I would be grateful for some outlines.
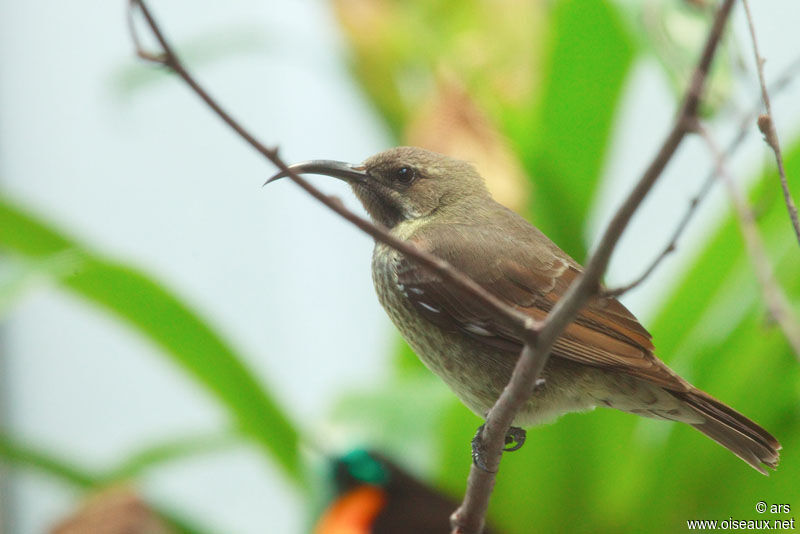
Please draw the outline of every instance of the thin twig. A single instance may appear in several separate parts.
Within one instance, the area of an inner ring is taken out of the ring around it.
[[[656,269],[664,259],[676,250],[678,241],[699,207],[710,191],[715,181],[712,173],[706,179],[697,193],[692,197],[684,214],[675,229],[668,243],[661,252],[642,273],[640,276],[625,285],[614,288],[607,289],[602,292],[602,297],[618,297],[643,283]]]
[[[765,61],[759,52],[754,23],[750,9],[748,0],[742,0],[749,28],[761,91],[762,98],[766,112],[759,116],[757,123],[760,130],[763,134],[766,142],[774,152],[785,203],[799,244],[800,242],[800,222],[798,218],[798,211],[790,192],[785,172],[784,164],[777,133],[772,115],[771,104],[765,80],[763,65]]]
[[[220,106],[186,69],[164,36],[143,0],[130,0],[131,7],[138,7],[162,49],[161,54],[154,54],[142,49],[131,18],[130,26],[137,55],[143,59],[162,65],[172,70],[181,77],[200,98],[230,127],[253,148],[268,159],[304,190],[332,210],[378,241],[384,243],[414,259],[443,278],[476,297],[495,312],[508,318],[512,326],[516,326],[519,334],[524,338],[535,335],[538,325],[535,320],[506,304],[445,261],[416,247],[413,243],[396,238],[384,227],[361,217],[346,208],[338,198],[325,194],[288,167],[280,157],[276,148],[269,148],[261,142]]]
[[[535,383],[549,356],[550,351],[557,338],[591,296],[598,293],[601,277],[605,271],[615,246],[634,213],[663,171],[694,122],[710,66],[731,10],[734,0],[724,0],[716,14],[702,53],[672,129],[652,162],[612,219],[581,276],[571,284],[565,295],[557,302],[532,345],[525,348],[517,362],[510,381],[488,414],[482,437],[486,452],[484,459],[489,471],[471,466],[464,501],[451,518],[452,534],[479,534],[482,530],[502,451],[505,435],[520,407],[531,396]]]
[[[557,338],[589,298],[598,293],[599,282],[619,238],[633,214],[666,166],[688,131],[695,117],[710,65],[734,0],[725,0],[715,18],[709,36],[674,126],[657,155],[612,220],[584,272],[570,287],[543,324],[539,325],[505,304],[443,261],[391,236],[385,229],[357,216],[345,208],[338,199],[325,195],[288,168],[278,155],[276,149],[269,149],[258,141],[218,105],[184,68],[170,47],[142,0],[131,0],[131,6],[139,7],[164,52],[160,55],[148,54],[137,45],[137,52],[141,57],[172,69],[239,135],[311,195],[371,236],[410,257],[472,294],[487,306],[509,318],[519,329],[525,345],[509,382],[497,402],[489,412],[482,436],[486,454],[486,464],[494,473],[471,467],[464,504],[452,515],[453,531],[461,534],[478,533],[483,529],[484,519],[501,454],[505,435],[521,405],[530,397],[538,376],[545,365],[551,348]]]
[[[628,283],[619,287],[607,289],[602,292],[602,297],[618,297],[643,283],[669,255],[676,250],[678,241],[697,211],[700,205],[706,198],[717,178],[717,174],[713,168],[709,173],[698,191],[691,199],[684,215],[676,227],[668,243],[661,252],[650,264],[639,277]],[[725,159],[729,159],[747,137],[751,130],[751,124],[759,116],[762,103],[760,96],[754,109],[741,120],[736,136],[732,139],[724,151]],[[800,56],[794,60],[770,86],[769,91],[774,97],[782,92],[798,74],[800,67]]]
[[[748,254],[751,260],[764,301],[771,316],[780,327],[798,359],[800,359],[800,324],[785,294],[778,285],[773,269],[767,257],[766,250],[757,228],[754,215],[744,196],[728,170],[725,154],[720,150],[715,140],[706,127],[700,124],[697,129],[711,152],[715,167],[714,174],[721,178],[728,191],[745,243]]]

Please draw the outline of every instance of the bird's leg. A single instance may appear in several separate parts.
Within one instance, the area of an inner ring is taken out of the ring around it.
[[[482,434],[485,424],[481,424],[478,428],[471,442],[473,463],[479,468],[487,472],[491,472],[486,465],[484,458],[485,450],[482,438]],[[526,431],[519,427],[511,426],[505,436],[505,443],[507,446],[503,450],[507,452],[515,451],[522,447],[526,439]]]

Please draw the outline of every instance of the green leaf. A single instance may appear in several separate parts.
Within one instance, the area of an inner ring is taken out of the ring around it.
[[[18,257],[5,257],[0,265],[0,317],[3,317],[26,292],[40,286],[52,283],[57,283],[62,276],[80,267],[82,260],[81,256],[71,251],[65,251],[35,260],[29,260]]]
[[[103,475],[103,479],[110,483],[116,481],[134,479],[141,476],[143,472],[159,467],[167,463],[186,459],[190,457],[226,449],[241,443],[241,437],[228,433],[217,434],[183,437],[152,445],[130,456],[113,469]]]
[[[550,17],[549,51],[542,76],[544,82],[539,101],[532,103],[528,109],[508,109],[504,114],[503,120],[507,132],[534,185],[534,192],[530,212],[537,225],[564,250],[580,261],[585,258],[584,225],[602,174],[605,155],[609,146],[616,111],[635,53],[634,42],[612,3],[589,0],[563,0],[556,3]]]
[[[696,517],[727,517],[750,512],[756,500],[771,502],[789,502],[799,497],[796,481],[800,474],[800,410],[797,403],[800,368],[782,332],[767,320],[764,303],[736,221],[729,215],[675,289],[651,328],[660,355],[691,381],[758,422],[776,436],[783,445],[780,467],[768,479],[754,475],[738,466],[738,460],[699,443],[703,438],[685,428],[677,428],[669,434],[667,444],[669,452],[681,459],[682,469],[695,475],[698,483],[687,487],[676,479],[650,479],[638,495],[638,504],[657,495],[666,502],[653,517],[667,524],[679,524],[677,508],[697,509]],[[754,188],[759,229],[779,283],[798,313],[800,298],[800,252],[786,213],[776,174],[770,171],[762,177]],[[788,176],[800,174],[800,143],[796,143],[784,152]],[[667,469],[671,458],[664,453],[651,460],[653,470]],[[679,501],[671,494],[679,485],[683,496]],[[709,492],[714,492],[714,500],[702,499]]]
[[[720,292],[734,280],[733,289],[737,291],[745,289],[737,282],[742,278],[752,281],[753,277],[748,257],[743,247],[738,224],[730,214],[713,236],[662,307],[652,326],[653,333],[659,335],[659,351],[666,356],[672,354],[684,347],[684,342],[694,330],[686,328],[676,330],[668,327],[675,324],[698,325],[702,329],[702,317],[709,313],[713,300],[721,298]],[[771,172],[765,174],[753,189],[752,197],[760,200],[753,206],[760,212],[759,221],[763,237],[775,261],[787,261],[787,253],[790,259],[798,260],[797,248],[786,248],[786,229],[782,226],[790,224],[778,189],[778,177]],[[800,144],[795,143],[784,154],[787,175],[800,175]],[[751,282],[749,302],[755,298],[755,287]],[[743,318],[740,314],[729,314],[729,316]],[[738,297],[741,301],[743,290]]]
[[[0,459],[7,461],[14,465],[38,470],[70,486],[74,486],[83,492],[96,491],[104,488],[106,479],[87,469],[72,462],[17,442],[6,435],[0,434]],[[172,531],[178,534],[203,534],[207,531],[193,524],[182,516],[167,508],[158,505],[150,504],[149,506]]]
[[[428,377],[432,376],[430,372],[414,352],[405,340],[398,335],[395,337],[396,341],[396,345],[393,352],[394,370],[395,374],[398,379],[424,376]]]
[[[682,98],[696,65],[698,51],[702,49],[717,8],[715,4],[709,3],[675,2],[665,1],[656,3],[627,2],[621,13],[627,20],[628,24],[644,52],[648,52],[658,61],[676,99]],[[700,107],[701,117],[711,116],[724,109],[730,102],[734,87],[733,81],[741,62],[742,49],[736,38],[728,37],[721,42],[711,69]]]
[[[50,454],[21,444],[4,434],[0,434],[0,458],[16,464],[35,468],[70,485],[85,490],[96,488],[99,483],[100,477],[95,473],[73,463],[57,458]]]
[[[149,503],[150,509],[157,514],[160,519],[168,526],[170,533],[181,534],[210,534],[210,531],[195,524],[192,520],[188,519],[182,514],[175,511],[170,507],[163,506],[158,504]]]
[[[354,443],[378,449],[387,454],[403,457],[415,465],[431,468],[431,448],[441,432],[439,425],[440,417],[437,407],[447,405],[453,398],[442,382],[429,374],[421,376],[410,376],[379,388],[353,392],[342,397],[333,409],[331,419],[338,429],[343,429]]]
[[[122,319],[156,344],[175,362],[212,393],[228,411],[240,428],[274,458],[293,482],[303,485],[305,480],[301,467],[298,449],[298,433],[277,403],[244,365],[232,347],[199,316],[161,285],[137,270],[104,258],[92,252],[11,204],[8,200],[0,198],[0,248],[32,260],[37,260],[68,251],[81,258],[80,266],[61,277],[61,285]]]

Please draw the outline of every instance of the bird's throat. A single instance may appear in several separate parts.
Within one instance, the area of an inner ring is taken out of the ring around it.
[[[362,184],[353,184],[352,187],[355,194],[373,220],[389,228],[393,228],[402,221],[406,219],[402,209],[391,196],[388,191],[384,191],[371,186],[366,186]]]

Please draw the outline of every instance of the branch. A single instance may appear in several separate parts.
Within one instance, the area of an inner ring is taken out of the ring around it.
[[[482,436],[486,454],[485,461],[492,473],[472,466],[464,502],[451,519],[454,532],[465,534],[481,532],[502,449],[505,435],[521,405],[531,396],[536,380],[546,363],[550,350],[556,339],[590,297],[598,294],[599,282],[617,242],[633,214],[670,160],[696,118],[697,108],[713,57],[734,0],[725,0],[717,14],[674,126],[658,154],[612,220],[584,272],[571,286],[564,297],[556,305],[544,323],[540,325],[508,306],[445,262],[416,248],[411,244],[394,238],[386,229],[358,216],[346,209],[338,199],[325,195],[290,169],[280,158],[276,149],[267,148],[222,109],[185,69],[168,43],[142,0],[130,0],[131,8],[138,7],[162,49],[162,53],[157,55],[143,51],[131,20],[130,25],[137,54],[144,59],[164,66],[176,72],[216,114],[249,144],[315,198],[371,236],[405,254],[476,297],[488,307],[510,319],[518,328],[525,345],[508,385],[488,415]]]
[[[770,314],[780,327],[798,359],[800,359],[800,323],[795,315],[787,298],[777,283],[772,267],[768,260],[764,245],[758,232],[753,213],[748,205],[744,196],[736,184],[728,170],[725,156],[708,130],[702,125],[698,125],[698,131],[705,141],[715,161],[715,167],[714,174],[721,178],[727,189],[733,205],[745,243],[748,254],[752,262],[761,291],[762,295]]]
[[[717,178],[716,169],[712,169],[698,191],[691,199],[684,215],[676,227],[669,241],[662,251],[650,264],[639,277],[625,285],[609,289],[602,292],[602,297],[618,297],[643,283],[669,255],[676,250],[679,239],[696,213],[700,205],[706,198]],[[729,143],[723,154],[726,159],[730,158],[746,138],[750,131],[751,123],[759,117],[762,103],[760,96],[754,109],[741,120],[737,134]],[[770,86],[769,90],[774,97],[783,91],[798,74],[800,67],[800,56],[792,62]]]
[[[666,246],[661,252],[642,273],[641,275],[629,283],[619,287],[605,290],[601,293],[603,297],[618,297],[643,283],[656,269],[660,265],[662,261],[676,250],[678,241],[696,212],[699,206],[709,193],[716,177],[712,171],[706,178],[700,189],[691,199],[684,215],[679,222]]]
[[[661,174],[696,119],[698,107],[710,66],[732,8],[733,0],[724,0],[716,14],[702,53],[674,125],[652,162],[610,222],[583,273],[571,285],[562,299],[558,301],[546,319],[534,344],[525,347],[516,365],[510,381],[488,415],[483,432],[483,443],[486,449],[486,464],[490,471],[496,471],[500,460],[505,434],[521,406],[532,394],[535,382],[545,365],[556,339],[590,297],[598,293],[601,278],[606,269],[615,246],[634,213]],[[479,469],[473,464],[470,470],[464,502],[451,518],[452,534],[477,534],[481,532],[496,474]]]
[[[143,0],[130,0],[129,27],[137,55],[141,58],[161,65],[170,69],[180,76],[191,89],[230,127],[255,150],[265,157],[303,189],[330,209],[378,241],[386,244],[408,256],[482,301],[487,307],[509,319],[510,323],[516,326],[521,337],[526,338],[535,336],[537,324],[533,319],[506,304],[445,261],[417,247],[412,243],[396,238],[384,227],[361,217],[346,208],[338,198],[325,194],[288,167],[286,163],[279,157],[277,148],[269,148],[261,142],[220,106],[186,69],[165,37]],[[149,27],[162,49],[161,54],[154,54],[143,49],[136,33],[131,10],[137,6],[142,13]]]
[[[766,142],[774,152],[785,203],[799,244],[800,242],[800,221],[798,221],[798,210],[792,198],[785,172],[784,164],[777,133],[772,116],[771,104],[765,80],[763,66],[765,61],[759,52],[754,24],[749,5],[748,0],[742,0],[744,7],[749,28],[761,91],[761,94],[765,109],[765,113],[759,116],[757,122],[759,129],[764,136]]]

